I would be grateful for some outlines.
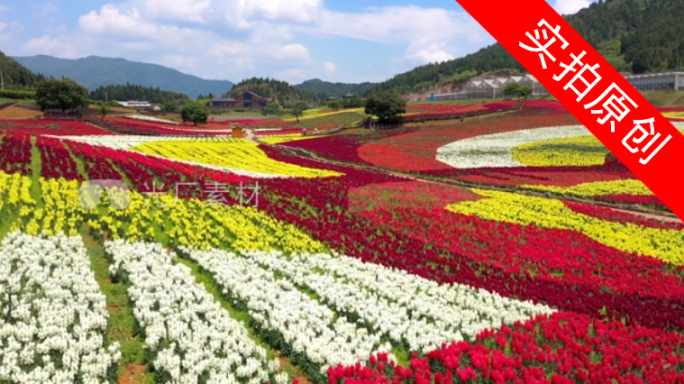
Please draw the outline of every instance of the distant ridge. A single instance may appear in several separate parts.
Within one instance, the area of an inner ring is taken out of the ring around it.
[[[346,93],[357,94],[362,94],[372,87],[376,85],[375,83],[366,82],[357,84],[353,83],[334,83],[323,81],[319,79],[313,79],[305,81],[301,84],[295,85],[294,88],[315,93],[323,93],[329,96],[333,96],[337,98],[342,98]]]
[[[201,94],[212,94],[219,95],[228,92],[233,86],[232,82],[225,80],[207,80],[159,65],[153,64],[129,61],[121,58],[107,58],[94,56],[78,59],[62,59],[44,55],[26,57],[13,57],[16,61],[31,71],[56,78],[69,77],[90,90],[109,85],[123,85],[127,83],[151,87],[158,87],[163,90],[182,93],[194,99]]]

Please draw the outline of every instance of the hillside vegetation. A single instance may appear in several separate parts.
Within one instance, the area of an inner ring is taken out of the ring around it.
[[[684,2],[680,0],[601,0],[573,15],[565,16],[569,23],[618,70],[638,73],[684,69],[684,25],[681,21],[684,16]],[[369,89],[367,93],[386,91],[404,93],[421,91],[442,82],[466,80],[471,77],[486,72],[500,70],[525,70],[500,44],[495,44],[460,58],[440,63],[428,64],[398,75]]]
[[[295,85],[294,88],[334,97],[341,98],[347,93],[354,94],[362,94],[377,84],[375,83],[366,82],[357,84],[351,83],[334,83],[323,81],[319,79],[306,80],[301,84]]]
[[[228,93],[229,96],[236,97],[240,94],[246,91],[251,91],[263,97],[278,101],[282,105],[286,106],[298,101],[302,101],[314,103],[319,103],[327,99],[327,95],[320,93],[316,93],[304,90],[297,89],[286,82],[268,78],[260,78],[254,77],[242,81],[234,86]]]
[[[4,53],[0,51],[0,70],[2,71],[4,84],[6,89],[20,89],[31,88],[38,82],[44,79],[44,75],[36,74],[24,67],[14,59],[5,55]]]

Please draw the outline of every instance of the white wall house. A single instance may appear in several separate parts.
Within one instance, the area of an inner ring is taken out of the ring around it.
[[[147,101],[139,101],[135,100],[133,101],[119,101],[118,103],[123,106],[126,107],[142,107],[144,108],[151,107],[151,103]]]

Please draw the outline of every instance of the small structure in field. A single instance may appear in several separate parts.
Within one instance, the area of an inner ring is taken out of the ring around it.
[[[243,137],[243,128],[239,127],[233,127],[232,130],[232,137],[238,139],[244,138]]]

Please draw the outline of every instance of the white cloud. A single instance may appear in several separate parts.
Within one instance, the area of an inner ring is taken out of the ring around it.
[[[556,11],[562,15],[568,15],[577,13],[578,11],[591,5],[593,1],[587,0],[556,0],[556,4],[555,7]]]
[[[307,79],[308,79],[303,69],[297,68],[293,68],[277,72],[276,75],[277,78],[286,81],[291,84],[295,84],[300,83]]]
[[[201,23],[206,23],[206,16],[212,12],[212,5],[210,0],[145,0],[143,1],[136,1],[135,5],[140,9],[148,16],[155,19],[163,19]]]
[[[45,35],[41,37],[32,39],[23,45],[23,53],[29,55],[45,54],[58,56],[64,58],[80,58],[80,50],[77,45],[49,35]]]
[[[433,47],[429,47],[422,49],[418,49],[414,51],[409,51],[406,56],[408,60],[414,63],[419,65],[431,63],[437,63],[454,59],[455,56],[441,49]]]
[[[308,49],[304,46],[300,44],[290,44],[280,47],[279,51],[277,56],[281,59],[288,59],[309,60],[309,54]]]
[[[94,55],[125,58],[164,65],[205,78],[221,78],[234,80],[254,76],[282,76],[289,81],[298,81],[327,75],[348,81],[384,78],[421,64],[444,61],[469,52],[494,41],[477,23],[464,12],[414,6],[369,7],[358,12],[339,12],[326,9],[322,0],[118,0],[122,3],[110,3],[80,16],[77,29],[64,30],[55,28],[41,32],[46,36],[35,35],[29,41],[13,38],[7,40],[7,32],[0,36],[10,43],[4,45],[16,55],[45,53],[68,58]],[[380,58],[375,69],[350,74],[342,71],[326,57],[311,60],[307,41],[297,41],[305,36],[320,38],[332,37],[358,39],[399,47],[399,57]]]

